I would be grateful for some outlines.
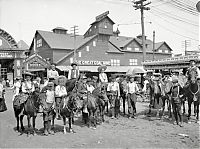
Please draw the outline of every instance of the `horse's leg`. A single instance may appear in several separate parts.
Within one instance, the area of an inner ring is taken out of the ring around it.
[[[163,104],[162,106],[161,119],[163,119],[165,107],[165,102],[167,98],[168,97],[165,96],[161,97]]]
[[[55,122],[56,115],[54,111],[53,113],[52,118],[52,127],[51,125],[52,129],[53,130],[54,130]]]
[[[17,130],[19,133],[19,115],[14,116],[16,117],[17,123]]]
[[[63,129],[65,135],[66,133],[66,117],[64,116],[62,116],[63,120]]]
[[[94,111],[93,112],[93,117],[94,129],[96,129],[97,125],[97,110],[96,110]]]
[[[30,115],[27,115],[28,127],[27,136],[31,135],[30,134],[30,128],[31,126],[30,121],[30,117],[31,119]]]
[[[92,113],[91,109],[87,111],[89,112],[88,115],[89,113],[88,118],[88,126],[90,129],[91,125],[91,118],[92,120],[91,116],[92,118]]]
[[[191,112],[191,105],[192,103],[190,99],[188,97],[188,120],[190,120]]]
[[[33,116],[32,119],[33,131],[33,135],[37,135],[36,134],[35,124],[36,116]]]
[[[20,119],[21,129],[23,133],[25,129],[23,125],[23,119],[24,115],[20,115]]]
[[[183,110],[183,116],[185,113],[185,96],[182,102]]]
[[[71,115],[68,119],[69,123],[69,131],[70,133],[74,133],[72,127],[72,119]]]
[[[196,122],[200,121],[199,120],[199,101],[194,101],[194,103],[196,111]]]

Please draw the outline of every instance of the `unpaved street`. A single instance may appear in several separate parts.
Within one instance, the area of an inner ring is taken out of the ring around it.
[[[174,124],[166,118],[162,121],[155,118],[155,114],[148,118],[145,114],[148,108],[148,103],[137,102],[137,119],[128,119],[122,116],[118,119],[111,119],[107,116],[104,124],[98,126],[96,130],[90,129],[83,125],[80,119],[75,119],[75,125],[72,126],[76,132],[75,134],[67,133],[65,136],[63,133],[62,121],[55,120],[56,126],[55,131],[56,131],[55,135],[49,136],[42,136],[43,127],[43,123],[42,119],[41,114],[39,114],[36,121],[37,135],[27,137],[26,134],[21,135],[15,131],[16,123],[12,107],[11,99],[12,95],[12,91],[8,90],[6,94],[6,100],[8,109],[5,113],[0,113],[0,148],[67,148],[199,148],[200,139],[199,136],[199,124],[193,122],[188,124],[185,117],[184,127],[182,128]],[[27,129],[27,121],[25,116],[24,119],[24,124]],[[180,134],[185,134],[189,136],[187,137],[181,136]],[[193,115],[191,119],[194,119]]]

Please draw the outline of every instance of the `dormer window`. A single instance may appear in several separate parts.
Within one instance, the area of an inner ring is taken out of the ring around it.
[[[158,50],[159,53],[163,53],[162,52],[161,48],[160,50]]]
[[[132,50],[132,48],[128,47],[127,46],[127,50],[130,51]]]
[[[38,39],[36,43],[36,47],[41,47],[42,45],[42,39]]]

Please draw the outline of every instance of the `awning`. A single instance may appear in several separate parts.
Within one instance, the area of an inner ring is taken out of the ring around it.
[[[71,66],[56,66],[56,68],[57,68],[61,71],[69,71],[71,68]]]

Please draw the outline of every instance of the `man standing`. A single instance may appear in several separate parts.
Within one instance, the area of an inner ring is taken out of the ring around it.
[[[74,79],[78,78],[78,77],[80,73],[78,69],[77,68],[77,63],[73,62],[71,65],[72,69],[70,70],[69,71],[68,75],[68,79]]]
[[[47,79],[48,77],[49,82],[54,82],[54,80],[58,77],[59,77],[58,71],[56,71],[56,69],[54,68],[56,68],[55,64],[51,64],[51,68],[52,69],[48,70],[47,75]]]
[[[127,93],[128,109],[128,118],[133,117],[131,118],[135,118],[136,108],[136,101],[137,99],[136,94],[139,90],[138,86],[137,85],[134,81],[134,77],[136,77],[132,75],[131,77],[130,75],[130,80],[127,85]]]

